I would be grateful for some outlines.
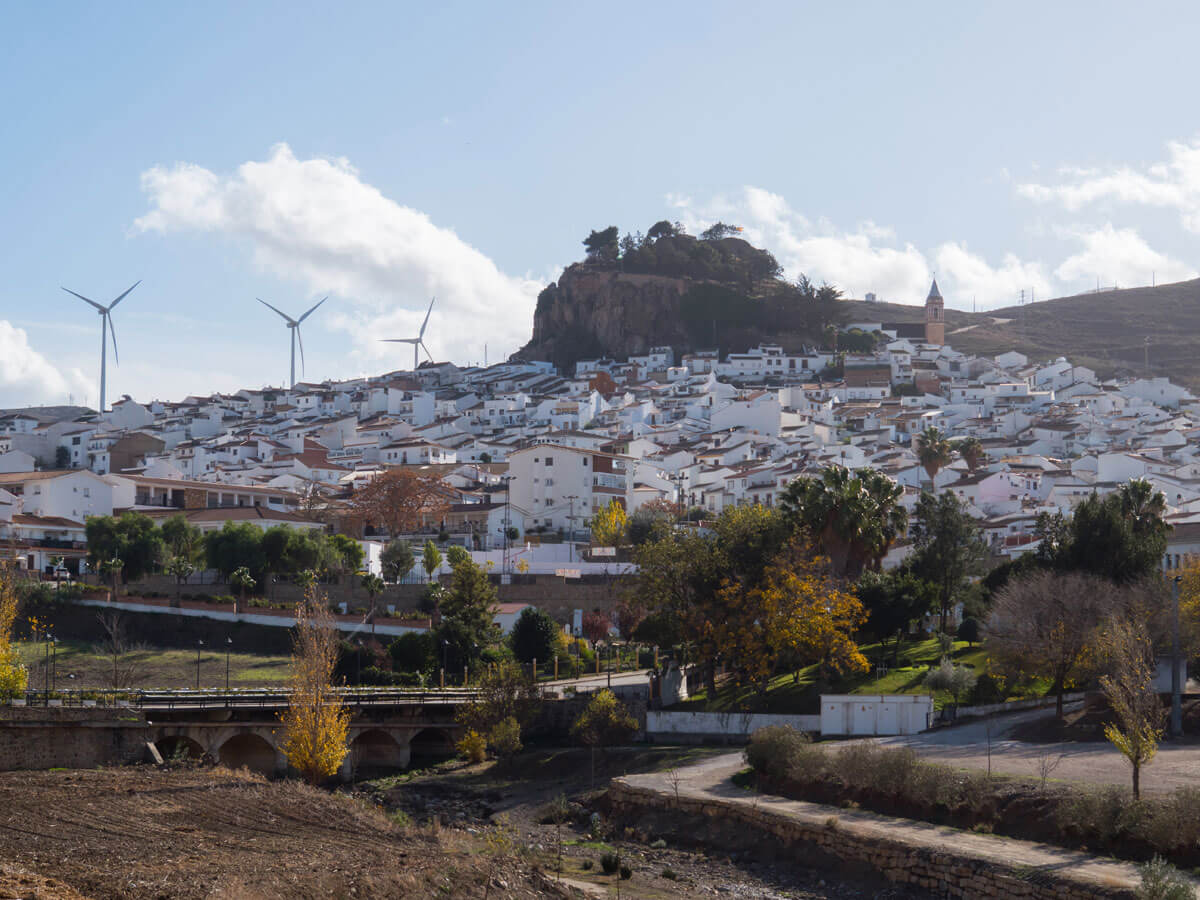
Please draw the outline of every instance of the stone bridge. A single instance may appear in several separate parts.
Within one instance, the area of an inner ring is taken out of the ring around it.
[[[230,768],[244,767],[268,775],[284,774],[288,767],[281,747],[282,729],[277,720],[256,721],[234,716],[226,720],[198,719],[194,715],[165,722],[157,717],[147,721],[147,741],[152,742],[163,759],[178,758],[207,759]],[[460,726],[451,717],[415,721],[407,717],[359,715],[351,721],[348,735],[350,747],[339,774],[344,780],[401,769],[451,755]]]
[[[225,697],[174,693],[122,708],[60,708],[35,706],[0,709],[0,769],[72,768],[145,761],[147,757],[204,759],[233,768],[245,767],[267,775],[285,774],[288,765],[281,749],[283,730],[277,715],[286,707],[286,695],[248,698],[244,695]],[[402,769],[450,755],[462,728],[455,720],[456,709],[468,696],[432,692],[420,695],[395,695],[371,698],[347,698],[352,715],[349,731],[350,750],[339,773],[344,780]]]

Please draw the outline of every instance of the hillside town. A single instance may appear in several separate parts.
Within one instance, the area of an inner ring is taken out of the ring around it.
[[[343,531],[364,542],[376,571],[386,528],[347,514],[356,491],[384,471],[403,467],[437,479],[443,500],[410,536],[418,550],[427,534],[444,534],[511,574],[520,556],[529,572],[560,573],[566,561],[586,558],[591,517],[614,501],[631,514],[648,504],[669,505],[696,522],[746,503],[775,506],[790,481],[832,465],[879,470],[904,488],[902,504],[911,511],[923,488],[954,493],[980,525],[996,562],[1036,549],[1035,523],[1041,513],[1069,513],[1079,498],[1143,477],[1165,495],[1172,531],[1163,567],[1176,568],[1200,547],[1200,457],[1195,439],[1200,399],[1166,379],[1105,380],[1064,358],[1034,361],[1015,351],[988,358],[957,353],[943,323],[944,302],[935,280],[925,301],[925,323],[858,322],[845,325],[840,337],[874,335],[873,352],[842,352],[812,347],[793,353],[771,343],[722,356],[715,350],[684,353],[663,346],[625,360],[587,359],[562,374],[545,362],[512,360],[478,368],[428,362],[416,369],[365,378],[143,403],[125,396],[102,414],[70,407],[6,411],[0,419],[0,534],[30,571],[87,573],[86,518],[135,510],[160,521],[179,512],[205,532],[236,522]],[[930,465],[918,443],[932,428],[960,451]],[[884,567],[898,565],[909,548],[902,537],[889,551]]]

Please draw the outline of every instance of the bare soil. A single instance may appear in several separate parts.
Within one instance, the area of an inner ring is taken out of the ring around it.
[[[8,866],[0,872],[0,896],[52,898],[151,898],[482,897],[490,880],[490,899],[570,896],[551,884],[517,851],[491,854],[480,837],[445,829],[402,827],[360,797],[316,789],[294,782],[268,782],[255,776],[218,769],[157,770],[147,766],[116,769],[0,773],[0,857]]]

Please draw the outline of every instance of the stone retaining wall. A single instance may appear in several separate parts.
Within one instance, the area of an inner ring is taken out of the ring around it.
[[[683,833],[702,841],[706,832],[725,836],[716,842],[725,853],[730,849],[724,839],[741,835],[745,841],[762,845],[762,836],[767,835],[794,861],[796,849],[805,853],[803,862],[863,874],[863,865],[887,881],[930,892],[932,896],[964,898],[1028,898],[1032,900],[1087,900],[1091,898],[1134,898],[1134,894],[1127,885],[1105,884],[1077,873],[1070,863],[1071,852],[1064,850],[1062,864],[1049,870],[1002,864],[964,851],[959,852],[931,833],[929,843],[916,846],[912,840],[891,839],[879,833],[880,828],[863,828],[838,816],[832,807],[828,818],[809,821],[770,809],[768,798],[759,804],[703,799],[684,794],[677,796],[615,780],[608,789],[607,799],[612,816],[645,829],[664,813],[669,815]]]

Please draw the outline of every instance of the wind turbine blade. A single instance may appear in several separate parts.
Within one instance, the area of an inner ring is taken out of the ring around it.
[[[110,311],[128,295],[134,289],[140,284],[140,279],[128,289],[109,304],[108,309]]]
[[[104,314],[108,321],[108,327],[111,338],[114,351],[114,362],[119,366],[119,357],[115,335],[115,329],[113,321],[110,314],[109,316],[107,312]]]
[[[404,342],[411,343],[413,339],[377,339],[381,342]]]
[[[106,311],[102,305],[82,295],[68,289],[61,287],[64,291],[82,300],[102,312]]]
[[[419,332],[418,338],[423,338],[423,337],[436,297],[433,297],[430,304],[425,318]]]
[[[302,322],[310,315],[321,305],[328,299],[328,295],[307,311],[301,315],[297,321],[298,324]]]
[[[302,337],[300,329],[298,325],[294,329],[297,340],[298,340],[301,358],[302,368],[302,375],[305,371],[305,358]]]
[[[423,341],[419,341],[420,347],[424,349],[431,363],[435,362],[431,354],[426,346]]]
[[[293,319],[285,313],[265,301],[264,301],[259,298],[254,298],[259,302],[270,309],[274,311],[287,321],[290,324],[295,324]]]

